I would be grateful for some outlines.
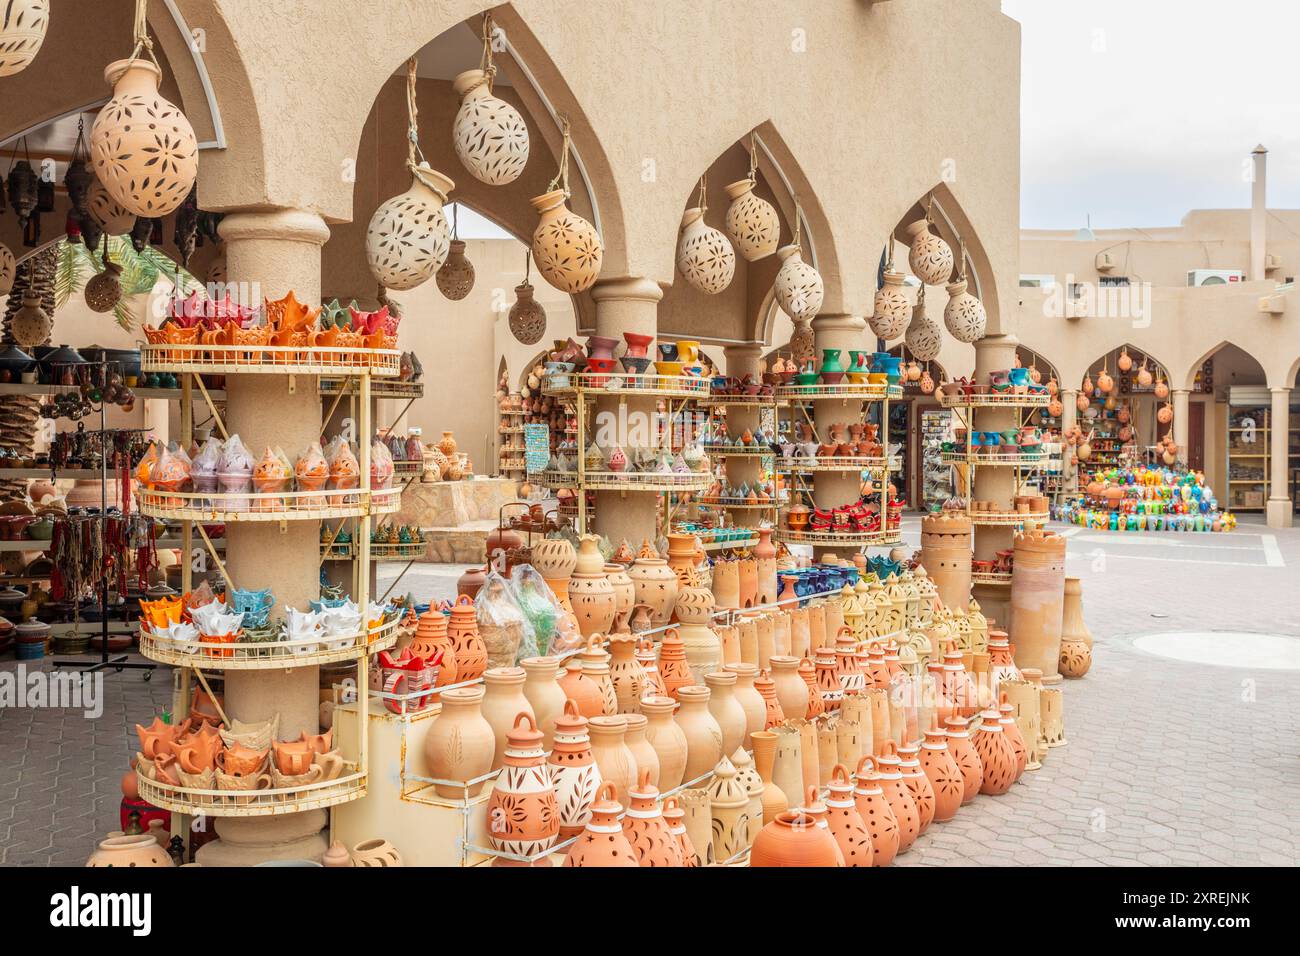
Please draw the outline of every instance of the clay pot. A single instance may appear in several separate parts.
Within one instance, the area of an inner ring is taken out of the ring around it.
[[[820,311],[824,294],[824,286],[822,278],[816,269],[802,260],[800,247],[796,245],[787,245],[778,250],[777,255],[782,263],[773,282],[773,293],[781,309],[794,320],[810,320]]]
[[[585,717],[617,714],[618,703],[610,676],[608,662],[609,656],[600,646],[599,638],[594,636],[588,640],[586,648],[568,662],[565,675],[559,682],[566,695],[576,700]]]
[[[629,633],[629,621],[635,606],[635,588],[633,582],[627,575],[625,566],[619,564],[607,564],[604,569],[606,578],[613,590],[615,597],[615,618],[611,630],[618,633]]]
[[[352,848],[351,855],[354,867],[363,868],[392,868],[405,866],[403,860],[397,849],[388,841],[384,839],[373,839],[358,843]]]
[[[633,583],[636,603],[651,607],[651,617],[656,627],[669,623],[675,606],[680,586],[676,575],[664,559],[659,557],[649,542],[645,541],[636,559],[627,572]]]
[[[717,607],[724,609],[737,609],[741,607],[740,590],[739,562],[734,560],[719,560],[713,564],[711,589]]]
[[[0,55],[0,77],[15,75],[25,69],[35,57],[43,44],[49,26],[49,0],[17,0],[5,6],[4,15],[0,20]]]
[[[704,680],[710,692],[708,708],[722,732],[722,753],[733,753],[746,742],[747,719],[745,711],[735,695],[737,676],[733,671],[720,670],[705,675]]]
[[[589,222],[567,209],[564,190],[555,190],[536,197],[530,201],[541,218],[532,237],[533,258],[541,274],[555,288],[571,294],[584,292],[594,284],[600,272],[603,256],[603,245],[599,234]]]
[[[1075,679],[1083,677],[1091,667],[1092,659],[1091,648],[1082,641],[1066,640],[1062,639],[1060,646],[1060,653],[1058,665],[1059,673],[1066,678]]]
[[[883,274],[883,281],[874,298],[873,315],[868,319],[871,330],[879,337],[889,341],[904,335],[912,315],[912,306],[908,299],[904,290],[904,274],[892,269],[887,269]]]
[[[543,747],[549,750],[553,744],[556,720],[563,711],[566,697],[558,682],[560,657],[535,657],[522,659],[519,663],[526,675],[522,691],[544,735]]]
[[[945,283],[951,276],[954,263],[954,254],[948,243],[930,231],[929,224],[924,218],[912,223],[905,229],[910,241],[909,265],[914,275],[927,285],[939,285]]]
[[[747,178],[727,185],[724,190],[731,201],[724,220],[725,229],[741,256],[751,262],[766,257],[776,251],[780,235],[780,222],[778,214],[772,204],[754,194],[755,180]]]
[[[601,782],[601,776],[591,751],[587,719],[581,715],[575,702],[567,699],[561,714],[557,717],[553,745],[546,764],[556,792],[560,839],[566,840],[582,832],[590,818],[590,808]]]
[[[582,834],[569,850],[563,865],[567,867],[593,866],[598,867],[638,867],[639,863],[630,843],[624,834],[618,819],[623,807],[617,800],[616,789],[612,783],[606,782],[599,788],[596,800],[591,807],[591,818]]]
[[[704,208],[693,207],[686,210],[681,221],[676,258],[677,270],[690,286],[706,294],[715,295],[725,290],[731,283],[735,270],[735,252],[725,234],[704,222]]]
[[[481,714],[493,730],[495,746],[491,770],[502,768],[511,729],[517,725],[519,714],[526,714],[535,727],[536,717],[524,693],[526,673],[522,667],[489,668],[484,674],[484,696],[480,706]]]
[[[639,774],[643,769],[650,773],[650,782],[657,785],[660,771],[657,752],[646,738],[648,718],[642,713],[631,713],[623,715],[626,721],[625,741],[636,762]]]
[[[532,546],[531,553],[531,564],[548,581],[561,578],[567,580],[574,572],[577,561],[577,554],[573,546],[567,538],[546,538]]]
[[[933,819],[942,822],[951,819],[963,803],[965,787],[965,781],[960,769],[949,752],[944,732],[940,729],[936,717],[931,728],[926,730],[919,756],[922,770],[930,783],[935,798]]]
[[[832,769],[828,785],[829,794],[825,801],[827,824],[840,849],[846,867],[869,867],[873,865],[874,851],[871,836],[858,810],[854,797],[854,787],[846,766],[839,762]]]
[[[999,714],[999,723],[1007,740],[1011,744],[1016,760],[1015,778],[1019,778],[1027,768],[1029,755],[1029,751],[1025,741],[1015,717],[1015,707],[1010,703],[1007,693],[1001,692],[998,710]]]
[[[727,664],[724,669],[735,673],[737,677],[734,693],[735,698],[744,710],[746,721],[744,741],[748,743],[752,734],[765,729],[767,714],[766,702],[753,683],[758,673],[757,664],[743,662],[732,664]]]
[[[722,652],[721,643],[715,631],[709,625],[714,607],[713,595],[708,588],[696,587],[681,588],[675,609],[680,623],[677,634],[681,641],[693,684],[702,684],[704,676],[722,665]]]
[[[685,865],[681,845],[673,834],[658,805],[659,790],[652,783],[648,769],[642,768],[639,774],[638,783],[630,790],[630,803],[622,822],[623,833],[632,848],[640,867],[681,867]]]
[[[748,791],[736,768],[728,758],[723,756],[712,769],[713,775],[706,788],[709,796],[714,854],[721,864],[738,857],[749,847],[750,800]]]
[[[963,777],[963,804],[971,802],[979,792],[983,776],[983,767],[978,753],[969,737],[968,719],[954,715],[945,720],[946,736],[949,750]]]
[[[679,688],[678,695],[679,706],[675,719],[687,742],[687,758],[683,773],[684,781],[688,783],[709,772],[723,755],[723,739],[721,727],[708,709],[710,694],[708,687],[691,686]]]
[[[1013,746],[1005,735],[998,710],[990,709],[981,713],[982,720],[972,743],[980,758],[983,770],[980,792],[989,795],[1000,795],[1007,792],[1017,777],[1017,760]]]
[[[641,702],[641,710],[647,719],[645,737],[657,755],[659,763],[659,777],[657,785],[664,791],[674,790],[683,783],[688,751],[688,740],[683,730],[672,717],[677,704],[672,698],[657,695],[644,698]]]
[[[900,841],[899,824],[889,801],[885,795],[876,768],[876,759],[868,754],[859,761],[855,777],[854,802],[861,818],[871,836],[873,851],[872,866],[883,867],[890,865],[899,851]]]
[[[786,718],[775,692],[775,687],[774,683],[766,670],[760,670],[754,681],[754,686],[764,701],[765,712],[764,721],[764,729],[768,730],[782,725]]]
[[[774,691],[784,715],[793,718],[806,718],[808,706],[808,688],[799,674],[799,660],[793,657],[776,655],[770,658],[771,676]]]
[[[447,615],[432,607],[419,617],[415,637],[407,648],[411,655],[422,658],[427,664],[440,664],[434,686],[445,686],[457,682],[459,674],[453,641],[447,632],[448,622]]]
[[[162,868],[175,866],[174,862],[151,833],[111,836],[100,842],[85,864],[88,867],[111,867],[126,868],[135,867]]]
[[[960,343],[972,343],[984,337],[987,325],[987,314],[980,300],[967,291],[967,283],[965,279],[960,279],[945,286],[950,298],[944,310],[944,322],[950,334]]]
[[[500,773],[497,777],[486,810],[488,841],[492,849],[530,858],[548,850],[556,843],[559,833],[560,817],[554,785],[550,775],[542,745],[543,737],[530,712],[520,712],[507,734],[507,744]],[[493,865],[510,865],[510,861],[499,859]]]
[[[915,744],[897,747],[903,780],[917,808],[919,819],[919,834],[924,834],[934,819],[936,798],[933,788],[921,767],[919,757],[919,746]]]
[[[906,852],[920,835],[920,815],[914,800],[902,778],[901,763],[895,744],[891,739],[876,757],[877,779],[886,798],[889,802],[899,828],[899,854]]]
[[[600,773],[601,780],[608,784],[612,783],[623,800],[627,798],[627,794],[637,778],[637,768],[635,757],[625,741],[627,719],[622,714],[591,717],[588,722],[592,754]]]
[[[750,855],[750,867],[831,867],[843,865],[837,843],[829,830],[818,826],[813,818],[804,811],[794,810],[779,814],[776,819],[766,825],[755,840]]]
[[[387,200],[376,209],[368,225],[365,244],[368,264],[376,281],[390,290],[407,290],[417,287],[432,277],[445,262],[449,252],[450,230],[444,212],[444,206],[455,182],[422,162],[413,173],[411,186],[404,192]]]
[[[453,90],[462,100],[453,125],[453,141],[457,157],[474,178],[489,185],[503,185],[515,181],[524,170],[529,156],[529,136],[527,126],[520,114],[511,104],[493,95],[491,79],[483,70],[475,69],[461,72],[453,82]]]
[[[321,861],[322,866],[326,868],[350,868],[354,865],[351,856],[344,845],[338,841],[334,841],[322,856]]]
[[[685,655],[685,649],[677,628],[671,628],[665,633],[661,642],[658,666],[659,674],[668,695],[677,700],[680,689],[694,685],[694,679]]]
[[[576,569],[569,581],[568,596],[581,632],[586,637],[609,632],[613,626],[619,602],[613,587],[606,575],[604,561],[598,549],[599,537],[586,534],[580,541]]]
[[[747,809],[748,831],[746,838],[746,846],[750,845],[763,826],[763,805],[762,798],[764,784],[755,767],[750,753],[742,747],[737,747],[730,759],[736,770],[737,778],[745,789],[749,800]]]
[[[701,865],[697,854],[691,841],[684,821],[686,814],[678,797],[675,795],[664,798],[662,810],[663,816],[676,843],[683,859],[683,866],[687,868],[693,868]]]
[[[458,781],[469,780],[485,775],[491,770],[496,744],[493,728],[483,716],[480,709],[484,694],[483,686],[470,686],[447,691],[442,694],[442,709],[425,737],[424,750],[430,778]],[[479,782],[466,787],[444,784],[434,784],[435,792],[444,798],[461,799],[478,795],[485,782]]]
[[[181,110],[158,94],[162,70],[148,59],[137,58],[112,62],[104,71],[105,80],[113,89],[113,98],[99,110],[91,132],[90,153],[95,175],[116,202],[136,216],[159,219],[175,211],[189,195],[197,175],[198,159],[197,142],[191,125]]]
[[[645,677],[645,685],[643,689],[643,696],[655,695],[668,696],[667,691],[659,672],[656,651],[650,637],[638,637],[636,648],[636,658],[643,670]]]
[[[763,818],[765,826],[775,820],[777,816],[789,807],[788,798],[773,779],[777,742],[777,735],[770,731],[758,731],[751,735],[754,766],[763,784],[762,798]]]
[[[1012,577],[1009,633],[1013,636],[1015,662],[1019,667],[1038,668],[1050,682],[1058,673],[1065,595],[1065,538],[1047,531],[1034,529],[1016,533]]]
[[[449,243],[449,251],[445,261],[435,274],[435,281],[442,295],[450,301],[462,301],[473,289],[475,278],[475,270],[473,264],[465,255],[466,242],[454,238]]]
[[[448,625],[448,636],[451,641],[456,661],[456,678],[458,682],[472,681],[482,676],[487,667],[488,656],[486,647],[479,636],[474,600],[466,595],[460,594],[453,605]]]
[[[645,695],[646,677],[645,670],[636,658],[636,638],[630,634],[624,635],[611,635],[609,639],[610,657],[609,674],[614,690],[617,702],[617,713],[626,714],[637,712],[640,698]]]

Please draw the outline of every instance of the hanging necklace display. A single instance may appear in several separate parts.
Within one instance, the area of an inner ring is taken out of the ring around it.
[[[603,260],[603,241],[593,225],[567,208],[566,204],[571,194],[569,186],[569,156],[571,148],[571,131],[568,119],[561,115],[562,144],[558,171],[548,186],[547,192],[532,199],[531,203],[540,216],[532,238],[532,252],[543,278],[554,287],[570,294],[586,291],[594,284],[600,273]]]
[[[944,322],[950,334],[959,342],[970,344],[984,337],[987,326],[987,315],[983,305],[977,297],[967,291],[967,283],[965,275],[966,253],[963,239],[960,245],[960,251],[956,279],[945,287],[950,297],[944,311]]]
[[[750,133],[750,164],[747,178],[730,184],[724,188],[731,202],[724,220],[726,232],[743,258],[751,262],[768,256],[776,251],[780,236],[780,220],[776,209],[772,204],[754,194],[757,181],[757,163],[756,134]]]
[[[677,269],[690,286],[712,296],[723,291],[731,284],[735,270],[735,252],[725,233],[705,223],[707,208],[707,176],[702,176],[699,182],[697,206],[686,210],[681,221],[676,260]]]
[[[456,153],[462,164],[474,178],[489,185],[505,185],[518,179],[526,166],[529,154],[529,135],[526,123],[515,107],[493,95],[493,84],[497,71],[493,61],[494,24],[490,13],[483,16],[482,37],[483,47],[479,69],[462,72],[453,80],[453,89],[462,100],[453,125],[453,140]]]
[[[534,297],[534,290],[529,281],[531,258],[531,254],[526,250],[525,257],[525,282],[515,287],[516,299],[509,312],[508,323],[512,333],[521,344],[533,345],[540,341],[546,330],[546,316],[545,309]]]
[[[452,204],[453,219],[452,234],[447,259],[438,270],[435,277],[438,288],[446,298],[452,301],[459,301],[465,298],[473,288],[475,277],[475,268],[464,254],[466,243],[458,238],[458,215],[459,203]]]
[[[408,125],[406,166],[412,177],[411,188],[379,205],[373,214],[367,229],[366,242],[367,261],[376,280],[387,288],[403,291],[417,287],[434,275],[448,258],[450,236],[444,209],[454,185],[452,180],[431,168],[424,158],[418,143],[417,62],[413,57],[407,64],[407,93]]]

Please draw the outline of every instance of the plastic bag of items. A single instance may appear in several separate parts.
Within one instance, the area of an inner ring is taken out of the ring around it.
[[[511,580],[516,600],[534,632],[535,645],[546,655],[556,655],[579,649],[584,644],[575,617],[561,605],[541,575],[529,563],[514,566],[511,572]]]
[[[489,572],[475,600],[476,615],[479,635],[488,652],[488,668],[513,666],[521,657],[538,656],[535,634],[517,600],[511,582],[495,570]]]

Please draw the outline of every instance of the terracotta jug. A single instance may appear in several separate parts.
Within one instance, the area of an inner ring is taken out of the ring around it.
[[[889,802],[899,827],[899,854],[904,853],[912,846],[920,832],[920,815],[915,802],[903,779],[900,759],[895,745],[891,739],[876,757],[877,777],[886,798]]]
[[[1017,781],[1027,768],[1028,758],[1028,749],[1022,734],[1015,719],[1015,708],[1009,701],[1007,693],[1003,691],[1000,695],[999,714],[999,723],[1003,728],[1003,732],[1011,745],[1016,758],[1016,769],[1015,774]]]
[[[636,638],[630,634],[623,635],[610,635],[609,640],[609,651],[610,655],[609,674],[615,693],[617,704],[617,713],[626,714],[637,711],[640,698],[644,696],[647,679],[645,670],[636,658]]]
[[[763,784],[762,803],[764,825],[768,824],[789,807],[788,799],[773,779],[777,741],[777,734],[767,730],[754,732],[751,736],[755,769]]]
[[[637,764],[638,772],[647,769],[650,773],[650,782],[657,786],[660,770],[657,752],[646,738],[646,732],[648,725],[648,719],[643,713],[631,713],[623,715],[626,721],[625,741]]]
[[[919,756],[922,770],[929,781],[935,798],[933,819],[942,822],[951,819],[963,803],[965,784],[961,771],[949,751],[945,733],[940,729],[936,715],[930,728],[925,731]]]
[[[657,655],[652,641],[649,637],[641,636],[637,642],[635,656],[642,668],[645,676],[645,680],[643,688],[643,697],[651,695],[667,696],[667,691],[658,668]]]
[[[779,814],[776,819],[766,825],[755,840],[750,855],[750,867],[831,867],[843,865],[836,842],[828,829],[817,826],[816,821],[804,811],[796,810]]]
[[[517,714],[526,713],[535,726],[536,717],[523,691],[527,673],[520,667],[488,668],[483,675],[484,694],[480,707],[481,714],[491,727],[496,741],[491,769],[499,769],[503,764],[504,757],[509,741],[509,733],[517,723]]]
[[[1017,760],[1013,746],[1007,738],[1000,720],[1000,712],[992,708],[981,713],[981,721],[972,743],[979,756],[983,770],[980,792],[989,795],[1001,795],[1007,792],[1016,779]]]
[[[562,291],[573,294],[585,291],[594,284],[600,272],[603,253],[603,245],[599,234],[591,224],[565,207],[566,192],[560,188],[536,197],[530,200],[540,217],[532,238],[533,257],[539,271],[549,284]]]
[[[583,832],[570,849],[563,865],[567,867],[591,866],[600,867],[635,867],[639,865],[635,854],[623,831],[618,818],[623,809],[617,798],[617,791],[612,783],[606,782],[601,785],[591,809],[591,818]]]
[[[745,710],[735,696],[737,676],[733,671],[719,670],[706,675],[704,681],[710,692],[708,708],[721,729],[723,753],[733,753],[745,743],[747,724]]]
[[[407,648],[412,656],[419,657],[431,665],[438,664],[435,686],[440,687],[455,683],[459,678],[454,642],[448,633],[448,617],[435,607],[431,608],[419,617],[415,637]]]
[[[484,775],[491,770],[496,742],[492,727],[482,715],[480,708],[485,692],[482,686],[469,686],[446,691],[442,695],[442,709],[425,737],[424,751],[430,778],[465,782]],[[464,787],[450,784],[434,784],[435,792],[444,798],[462,799],[479,795],[485,780]]]
[[[457,666],[457,682],[463,682],[474,680],[482,676],[487,667],[488,657],[486,647],[479,636],[475,608],[473,599],[463,594],[458,596],[453,606],[448,624],[448,635],[452,642]]]
[[[659,674],[668,695],[676,699],[681,688],[695,685],[685,654],[685,649],[677,628],[671,628],[665,633],[661,642],[658,666]]]
[[[808,688],[799,674],[799,660],[793,657],[776,655],[769,659],[773,689],[784,715],[791,718],[806,718],[808,706]]]
[[[753,759],[749,752],[742,747],[737,747],[730,758],[737,771],[737,778],[745,788],[749,800],[747,812],[748,824],[748,831],[745,844],[750,846],[763,826],[763,802],[762,798],[764,787],[762,779],[754,765]]]
[[[871,836],[857,808],[853,795],[854,787],[846,766],[839,762],[832,769],[828,785],[829,794],[825,801],[827,824],[840,849],[846,867],[870,867],[873,863],[874,852]]]
[[[682,857],[684,867],[691,868],[700,866],[696,852],[690,840],[685,823],[685,812],[678,797],[674,795],[664,799],[662,810],[663,816],[673,837],[677,843],[679,851]]]
[[[584,637],[606,633],[612,629],[617,611],[618,601],[615,591],[605,572],[605,562],[598,549],[599,537],[594,535],[584,535],[580,541],[575,570],[569,581],[568,596],[580,629]]]
[[[801,808],[814,822],[815,826],[824,831],[834,840],[834,836],[831,832],[827,818],[828,809],[826,804],[819,797],[818,787],[814,784],[809,784],[805,790],[805,797]],[[846,865],[842,852],[839,847],[838,841],[835,841],[837,863],[834,865],[842,867]]]
[[[573,673],[570,669],[561,681],[567,695],[578,700],[585,716],[609,715],[617,712],[618,703],[609,671],[609,655],[601,646],[600,638],[594,635],[588,639],[586,647],[576,655],[580,670],[580,683],[569,675]],[[599,714],[593,710],[592,693],[599,694]]]
[[[637,784],[630,790],[630,803],[622,822],[623,833],[631,846],[640,866],[645,867],[681,867],[685,865],[680,844],[672,832],[658,804],[659,791],[651,781],[648,768],[641,768]]]
[[[684,782],[688,784],[709,772],[723,756],[723,740],[721,727],[708,709],[710,694],[708,687],[690,686],[678,690],[679,708],[674,718],[687,740],[687,758],[684,770]]]
[[[883,867],[890,865],[899,851],[900,842],[899,825],[889,801],[885,795],[876,768],[875,757],[866,754],[859,762],[855,776],[854,801],[858,811],[871,836],[873,851],[872,866]]]
[[[663,792],[673,790],[682,785],[687,758],[688,742],[683,731],[672,717],[677,704],[672,698],[657,695],[643,698],[640,709],[647,719],[645,736],[659,759],[659,780],[657,784]]]
[[[675,533],[668,535],[667,565],[676,575],[680,589],[695,587],[697,583],[696,578],[696,568],[702,557],[695,534]]]
[[[566,696],[558,681],[561,659],[557,657],[534,657],[521,659],[519,663],[526,675],[523,687],[523,694],[531,708],[544,735],[543,749],[552,749],[556,720],[563,710]]]
[[[735,673],[737,677],[734,695],[744,711],[746,720],[745,733],[743,740],[747,746],[751,735],[756,731],[765,729],[767,713],[767,704],[753,683],[758,673],[757,664],[751,663],[725,664],[724,670]]]
[[[975,749],[969,735],[967,718],[954,715],[946,720],[945,725],[947,742],[952,756],[962,774],[964,783],[963,804],[970,803],[979,792],[983,776],[983,767],[978,753]]]
[[[921,768],[919,756],[919,745],[915,743],[898,747],[898,752],[903,780],[917,808],[919,819],[918,835],[924,834],[934,819],[935,807],[935,796],[932,786]]]
[[[622,715],[593,716],[588,722],[588,729],[591,741],[591,749],[603,783],[613,783],[618,793],[624,800],[637,777],[637,769],[635,758],[626,742],[626,717]]]
[[[754,681],[755,688],[763,699],[765,708],[764,721],[764,728],[769,730],[784,724],[786,718],[780,702],[776,695],[774,682],[766,670],[760,670]]]
[[[809,657],[804,657],[800,662],[798,668],[799,677],[804,682],[807,701],[806,705],[805,718],[811,721],[825,712],[821,693],[817,685],[816,668],[814,663]]]
[[[636,604],[647,604],[652,610],[651,614],[655,626],[662,626],[670,621],[677,599],[679,588],[677,576],[668,566],[667,561],[659,556],[647,539],[643,543],[636,559],[628,570],[628,575],[633,581]]]
[[[582,832],[590,818],[590,809],[602,780],[591,751],[587,720],[580,712],[575,701],[566,700],[562,711],[556,720],[553,746],[547,759],[547,763],[556,794],[560,828],[560,840],[566,840]]]
[[[496,779],[486,809],[488,844],[494,849],[520,856],[533,857],[550,849],[558,841],[560,817],[554,784],[547,765],[542,732],[538,729],[530,712],[519,712],[507,734],[507,744],[500,773]],[[510,865],[519,863],[498,858],[493,865]]]
[[[636,604],[634,584],[627,574],[625,566],[615,563],[605,565],[606,579],[612,587],[615,598],[615,617],[611,630],[617,633],[630,633],[629,622]]]

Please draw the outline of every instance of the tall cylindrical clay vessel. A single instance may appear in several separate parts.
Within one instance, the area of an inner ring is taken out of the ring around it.
[[[1066,540],[1062,537],[1039,528],[1019,533],[1015,537],[1009,633],[1017,666],[1041,669],[1045,683],[1059,680],[1059,664],[1064,605]]]
[[[972,541],[970,518],[963,513],[943,512],[937,515],[928,516],[922,519],[922,546],[921,561],[938,590],[940,599],[945,606],[951,609],[966,609],[970,602]]]

